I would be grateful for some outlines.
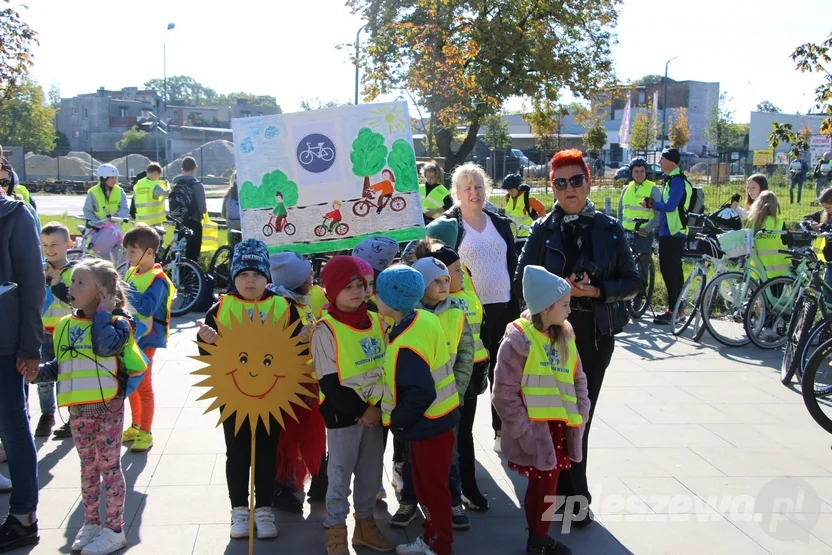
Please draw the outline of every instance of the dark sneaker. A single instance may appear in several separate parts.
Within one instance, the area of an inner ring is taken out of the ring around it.
[[[555,539],[549,536],[542,537],[532,536],[527,541],[526,551],[527,555],[572,555],[572,551],[565,545],[556,541]]]
[[[414,504],[404,503],[403,501],[400,505],[396,513],[391,517],[390,524],[392,527],[405,528],[417,517],[417,506]]]
[[[23,526],[15,516],[8,514],[0,525],[0,553],[7,552],[25,546],[37,545],[39,542],[38,528],[37,521],[28,526]]]
[[[489,503],[486,497],[480,492],[475,485],[472,489],[463,489],[462,499],[468,509],[477,512],[484,512],[489,510]]]
[[[594,513],[588,508],[586,514],[583,519],[579,520],[572,520],[572,526],[578,529],[581,529],[585,528],[591,524],[594,518]]]
[[[325,501],[326,494],[328,486],[328,479],[325,473],[321,475],[312,477],[308,493],[308,498],[310,502],[319,501],[317,502]]]
[[[452,507],[452,528],[455,530],[466,530],[470,529],[470,521],[468,517],[462,504]]]
[[[34,437],[49,437],[55,424],[55,419],[54,414],[42,414],[39,420],[34,433]]]
[[[272,506],[280,510],[291,513],[303,513],[303,502],[295,496],[290,490],[283,488],[276,488]]]
[[[67,422],[60,427],[54,430],[53,435],[54,439],[62,439],[71,438],[72,436],[69,422]]]
[[[670,325],[672,317],[672,312],[666,312],[655,317],[652,324],[659,325]]]

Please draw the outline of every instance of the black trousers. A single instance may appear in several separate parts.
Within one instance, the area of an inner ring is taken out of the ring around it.
[[[202,239],[202,222],[187,221],[189,222],[185,222],[186,226],[194,232],[187,240],[186,257],[196,262],[199,258],[201,249]]]
[[[660,270],[668,292],[668,312],[673,311],[684,284],[684,275],[683,271],[682,258],[685,242],[685,238],[667,236],[669,237],[659,237],[659,256]]]
[[[489,352],[489,391],[493,391],[494,373],[499,346],[505,333],[506,326],[519,317],[519,307],[514,303],[494,303],[484,305],[484,319],[481,330],[481,336]],[[502,422],[492,403],[491,409],[492,417],[492,428],[497,432],[502,430]]]
[[[557,495],[568,496],[584,496],[591,503],[586,472],[587,468],[589,435],[606,370],[610,362],[614,348],[614,337],[610,335],[596,335],[594,316],[590,313],[573,313],[569,320],[575,330],[577,350],[587,379],[588,394],[591,404],[588,421],[586,421],[582,441],[583,458],[581,462],[571,462],[571,469],[560,473],[557,489]]]
[[[477,396],[465,396],[464,403],[460,408],[460,415],[459,430],[457,440],[457,447],[459,458],[459,467],[461,487],[463,494],[472,490],[478,489],[475,474],[476,470],[475,453],[475,445],[473,435],[473,431],[475,416],[477,405]]]
[[[238,433],[234,434],[236,414],[230,416],[223,424],[226,447],[226,478],[232,507],[248,507],[249,483],[251,460],[251,431],[249,421],[244,422]],[[274,418],[270,416],[270,433],[266,432],[265,425],[259,421],[256,430],[255,465],[254,483],[255,487],[255,508],[268,507],[272,505],[274,490],[274,480],[276,472],[276,454],[281,428]]]

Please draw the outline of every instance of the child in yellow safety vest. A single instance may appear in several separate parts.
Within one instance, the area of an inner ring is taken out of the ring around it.
[[[297,321],[297,310],[283,298],[269,290],[267,286],[271,278],[269,254],[266,245],[261,241],[249,237],[235,247],[231,267],[233,287],[227,294],[221,295],[217,303],[209,309],[204,322],[198,321],[198,343],[216,343],[218,322],[229,329],[241,318],[265,318],[271,310],[277,326],[288,317],[288,321]],[[252,463],[251,456],[251,427],[244,424],[235,435],[236,413],[222,422],[226,447],[226,480],[232,508],[230,534],[231,538],[238,539],[247,538],[249,533],[249,480]],[[275,455],[281,433],[281,427],[271,415],[268,433],[263,422],[257,423],[256,436],[254,483],[255,507],[254,515],[256,532],[258,539],[276,538],[278,534],[272,509],[276,468]],[[200,354],[209,354],[200,348]]]
[[[132,425],[125,430],[122,440],[125,444],[132,441],[131,452],[146,452],[153,446],[152,425],[155,409],[155,403],[152,385],[152,372],[153,358],[157,349],[166,348],[169,333],[172,303],[175,295],[175,288],[160,264],[155,263],[155,254],[160,244],[160,238],[157,232],[146,224],[140,223],[125,234],[123,242],[130,267],[125,278],[130,287],[127,295],[139,322],[137,329],[138,344],[150,362],[141,385],[129,398],[132,418]]]
[[[46,299],[43,306],[42,317],[44,332],[41,353],[41,362],[47,362],[54,359],[53,338],[54,329],[61,318],[72,313],[69,295],[72,272],[75,262],[68,261],[67,251],[72,245],[68,228],[60,222],[54,221],[46,224],[41,231],[41,239],[42,253],[46,261],[44,269],[46,281]],[[41,413],[34,435],[36,437],[48,437],[52,432],[55,421],[56,404],[54,388],[56,384],[49,382],[37,384]],[[54,432],[56,438],[62,439],[72,437],[68,421]]]
[[[318,401],[319,391],[316,383],[305,399],[311,410],[297,411],[297,419],[287,419],[278,444],[273,506],[286,512],[303,513],[303,502],[295,495],[296,491],[303,491],[303,485],[308,475],[312,477],[309,492],[310,501],[324,501],[327,487],[326,466],[326,431]],[[310,295],[313,285],[313,275],[311,263],[299,254],[292,252],[282,252],[270,254],[271,291],[287,300],[298,311],[303,326],[298,336],[301,343],[308,343],[316,319],[310,301]],[[308,363],[311,364],[311,353]]]
[[[784,242],[786,227],[785,222],[779,217],[780,211],[778,201],[774,192],[768,190],[760,193],[759,197],[752,204],[746,226],[754,230],[755,235],[754,246],[757,255],[764,267],[766,278],[770,278],[788,274],[791,266],[791,260],[788,255],[781,254],[779,251],[787,248]],[[758,234],[762,230],[770,233]]]
[[[453,361],[447,345],[448,341],[439,318],[431,312],[415,309],[425,294],[425,281],[421,273],[411,267],[400,265],[381,272],[377,280],[378,301],[380,313],[392,318],[396,324],[391,331],[384,364],[384,396],[382,400],[383,422],[397,438],[408,443],[414,486],[418,503],[425,508],[424,533],[409,545],[402,545],[397,548],[397,553],[434,553],[438,555],[451,555],[453,543],[451,497],[449,482],[455,439],[454,430],[459,421],[459,396],[453,370]]]
[[[382,483],[384,445],[379,405],[382,397],[382,369],[385,347],[384,325],[379,315],[368,311],[365,299],[366,281],[356,258],[349,256],[335,256],[324,265],[321,277],[330,303],[327,312],[314,329],[311,342],[314,366],[321,390],[321,411],[327,426],[328,466],[328,488],[326,496],[326,517],[324,521],[328,555],[348,555],[346,519],[350,511],[348,495],[354,478],[355,529],[351,542],[353,546],[363,546],[382,552],[392,551],[395,547],[379,530],[373,516],[377,494]]]
[[[560,471],[570,468],[570,460],[582,460],[582,445],[583,425],[588,417],[590,405],[586,380],[577,351],[573,329],[567,321],[570,310],[570,283],[541,267],[532,265],[525,268],[523,279],[523,295],[529,309],[508,327],[500,347],[496,364],[493,403],[503,422],[502,450],[509,462],[509,468],[528,478],[524,506],[529,533],[526,549],[527,555],[546,555],[552,553],[572,553],[568,549],[549,536],[551,500],[555,494]],[[575,507],[565,507],[565,515],[573,515]]]
[[[147,360],[139,348],[134,335],[134,321],[124,310],[128,305],[125,286],[112,263],[98,259],[86,259],[73,268],[69,294],[75,313],[63,317],[54,328],[54,360],[42,365],[36,381],[58,381],[57,400],[59,406],[68,406],[72,436],[80,458],[84,523],[72,544],[72,550],[89,555],[106,555],[126,546],[123,518],[126,494],[125,482],[120,463],[124,417],[124,398],[137,387],[147,366]],[[106,511],[102,516],[100,509],[102,483],[105,491]]]

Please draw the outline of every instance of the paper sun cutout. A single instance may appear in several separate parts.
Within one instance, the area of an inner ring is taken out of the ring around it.
[[[208,365],[191,373],[207,377],[196,386],[211,388],[197,400],[215,398],[205,413],[223,407],[217,425],[236,413],[235,434],[239,433],[243,422],[247,417],[253,436],[259,419],[270,432],[270,414],[284,428],[284,412],[296,420],[293,404],[308,410],[301,396],[309,396],[310,392],[304,384],[316,382],[310,374],[310,367],[305,364],[308,353],[308,345],[298,343],[297,332],[302,323],[294,310],[288,310],[284,316],[275,321],[272,307],[264,318],[244,314],[241,321],[232,316],[232,326],[228,328],[218,322],[218,336],[215,344],[200,343],[199,346],[210,354],[190,357]]]

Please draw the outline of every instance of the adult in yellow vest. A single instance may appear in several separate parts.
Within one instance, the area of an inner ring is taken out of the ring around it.
[[[764,266],[765,278],[770,278],[788,274],[791,266],[791,259],[786,255],[778,253],[786,247],[783,240],[785,235],[783,231],[787,229],[785,223],[779,216],[780,212],[778,200],[773,191],[763,191],[751,207],[747,227],[754,230],[755,234],[754,248],[758,257]]]
[[[529,229],[536,219],[546,216],[546,210],[542,202],[530,196],[530,187],[524,183],[521,174],[510,174],[505,177],[501,187],[506,191],[505,198],[506,206],[505,211],[507,216],[515,225],[513,230],[515,238],[524,238],[529,236]]]
[[[138,180],[133,187],[133,204],[135,211],[134,217],[137,223],[144,223],[151,226],[157,225],[166,221],[165,200],[170,191],[166,183],[161,179],[162,167],[154,161],[146,167],[146,176]]]
[[[583,371],[577,349],[574,332],[567,319],[570,313],[570,283],[538,266],[525,266],[522,286],[529,313],[508,326],[499,354],[495,374],[493,402],[503,421],[502,451],[508,460],[509,468],[528,478],[527,491],[524,500],[529,536],[526,553],[571,553],[549,536],[550,519],[545,516],[549,506],[544,501],[547,496],[556,494],[558,479],[570,479],[571,475],[561,476],[561,472],[582,461],[585,455],[584,432],[591,417],[587,378]],[[572,524],[582,527],[591,521],[588,517]]]
[[[100,182],[88,191],[83,210],[83,214],[87,221],[96,221],[103,220],[111,216],[126,218],[130,215],[126,195],[118,184],[119,170],[111,164],[103,164],[96,170]]]
[[[453,203],[449,191],[442,182],[443,174],[442,170],[437,162],[432,161],[422,166],[422,175],[425,181],[419,188],[423,215],[426,223],[428,223],[445,211],[453,207]]]
[[[679,150],[674,148],[667,148],[662,152],[661,169],[667,175],[661,201],[655,201],[651,198],[642,201],[643,207],[655,209],[659,216],[659,254],[660,270],[668,291],[668,307],[665,313],[655,316],[654,325],[670,325],[672,313],[684,283],[684,276],[682,262],[682,255],[687,234],[687,211],[693,195],[692,187],[678,167],[681,156]]]
[[[655,211],[642,205],[642,201],[646,198],[650,198],[654,201],[662,201],[662,192],[653,181],[647,179],[647,162],[642,158],[634,158],[629,165],[632,179],[623,190],[619,202],[618,217],[625,231],[631,232],[635,230],[636,225],[634,219],[646,219],[650,220],[639,227],[639,231],[643,237],[647,237],[658,227],[659,219]]]

